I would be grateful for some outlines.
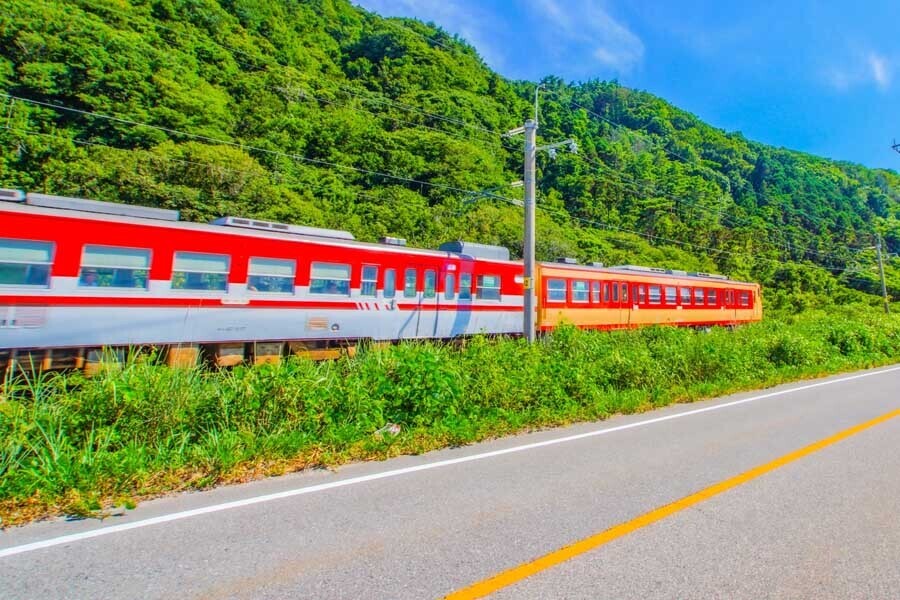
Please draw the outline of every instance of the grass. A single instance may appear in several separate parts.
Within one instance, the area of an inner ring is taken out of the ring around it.
[[[564,328],[530,346],[519,340],[476,337],[455,345],[426,342],[363,349],[356,357],[317,363],[293,358],[279,365],[241,366],[230,370],[170,369],[146,355],[106,364],[100,375],[88,378],[79,373],[8,376],[0,392],[0,516],[4,527],[55,514],[104,516],[112,505],[129,508],[141,499],[172,491],[199,488],[314,467],[329,467],[350,461],[374,459],[469,443],[514,432],[590,420],[826,374],[885,364],[900,360],[900,319],[857,308],[776,319],[730,331],[717,329],[709,333],[663,327],[600,334]],[[400,425],[398,434],[386,430],[389,424]]]

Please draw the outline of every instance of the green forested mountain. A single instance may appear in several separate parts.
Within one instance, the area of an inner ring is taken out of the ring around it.
[[[508,81],[490,70],[472,46],[432,25],[377,16],[341,0],[6,0],[0,15],[0,97],[0,186],[181,209],[184,218],[198,220],[229,214],[348,229],[362,240],[396,234],[424,247],[457,237],[504,245],[521,254],[521,208],[504,201],[520,192],[505,185],[521,176],[521,141],[499,136],[531,115],[535,82]],[[541,137],[548,142],[574,136],[581,153],[540,158],[538,253],[545,260],[564,255],[610,263],[637,263],[710,271],[761,281],[769,288],[769,305],[799,308],[822,302],[878,299],[872,235],[878,230],[892,252],[900,252],[900,177],[895,171],[875,170],[763,145],[712,127],[656,97],[603,80],[571,84],[548,77],[541,99]],[[893,259],[888,269],[891,294],[900,297],[900,260]]]

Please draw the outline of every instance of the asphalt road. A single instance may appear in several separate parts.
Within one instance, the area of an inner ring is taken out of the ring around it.
[[[0,598],[437,598],[582,540],[852,427],[900,408],[900,367],[798,384],[596,423],[514,437],[475,446],[374,463],[352,465],[333,472],[313,472],[147,502],[125,516],[104,521],[48,522],[0,532]],[[900,598],[900,416],[885,421],[750,480],[497,591],[495,598]]]

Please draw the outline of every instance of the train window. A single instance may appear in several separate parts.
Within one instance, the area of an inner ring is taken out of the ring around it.
[[[384,298],[394,298],[396,294],[396,273],[395,269],[390,268],[385,270],[384,281],[384,287],[383,294]]]
[[[717,293],[715,289],[708,289],[706,292],[707,304],[711,306],[717,306]]]
[[[578,303],[587,303],[589,300],[589,291],[588,282],[583,280],[576,280],[571,282],[572,288],[572,301]]]
[[[499,300],[501,299],[500,287],[500,277],[496,275],[479,275],[476,279],[476,298],[480,299]]]
[[[594,280],[591,285],[591,301],[594,303],[600,303],[600,282]]]
[[[360,296],[376,296],[378,271],[378,267],[373,265],[363,265],[360,292]]]
[[[661,304],[661,287],[658,285],[649,285],[649,304]]]
[[[296,261],[287,259],[281,259],[250,257],[249,262],[247,287],[250,292],[275,293],[293,293],[296,265]]]
[[[230,260],[227,255],[210,254],[187,252],[176,252],[174,258],[172,281],[172,289],[218,291],[226,291]]]
[[[461,273],[460,277],[459,300],[471,300],[471,273]]]
[[[78,284],[83,287],[94,287],[147,288],[150,259],[150,250],[114,247],[94,246],[84,246]]]
[[[608,303],[610,300],[610,285],[608,282],[604,282],[606,283],[603,283],[603,303]]]
[[[612,292],[612,302],[616,304],[619,300],[619,295],[618,293],[619,287],[617,283],[613,283],[611,284]]]
[[[644,304],[647,300],[646,285],[640,284],[642,285],[636,286],[638,291],[638,304]]]
[[[436,271],[428,269],[424,273],[424,291],[423,298],[436,298]]]
[[[311,266],[310,284],[309,291],[312,294],[324,294],[350,296],[350,284],[351,266],[347,264],[315,262]]]
[[[750,307],[750,293],[747,291],[741,291],[739,294],[739,300],[740,306],[746,307]]]
[[[548,301],[555,302],[566,302],[566,282],[562,279],[547,279],[547,295]]]
[[[404,285],[404,297],[409,298],[415,298],[417,295],[417,270],[414,268],[408,268],[405,270]]]
[[[621,298],[623,303],[627,303],[628,301],[628,285],[624,283],[622,284],[621,285]]]
[[[455,297],[455,275],[452,273],[446,273],[444,286],[445,288],[444,292],[444,296],[445,300],[453,300]]]
[[[665,286],[665,300],[667,304],[675,305],[677,296],[677,288],[673,286]]]
[[[680,301],[681,305],[691,305],[691,292],[690,288],[684,287],[679,287],[679,293]]]
[[[41,287],[48,287],[50,279],[50,270],[53,252],[53,243],[45,242],[5,239],[0,239],[0,285],[23,285]]]
[[[694,288],[693,294],[694,296],[694,305],[704,305],[704,290],[701,288]]]
[[[726,299],[726,305],[729,306],[733,306],[734,304],[734,291],[732,290],[728,290],[725,297]]]

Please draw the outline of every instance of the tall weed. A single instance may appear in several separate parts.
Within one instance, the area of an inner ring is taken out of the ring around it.
[[[279,472],[291,465],[326,464],[468,442],[512,431],[645,410],[664,404],[900,359],[900,319],[857,308],[830,313],[814,312],[747,326],[733,332],[717,328],[708,333],[659,326],[635,331],[589,332],[564,326],[530,346],[522,340],[476,336],[453,345],[430,341],[364,348],[357,356],[323,363],[291,358],[277,365],[239,366],[229,370],[171,369],[146,356],[112,357],[106,368],[91,378],[78,373],[40,374],[10,373],[0,387],[0,507],[38,502],[47,507],[68,505],[77,512],[125,496],[137,496],[186,487],[200,487],[240,477],[243,470]],[[17,517],[0,514],[8,525]]]

